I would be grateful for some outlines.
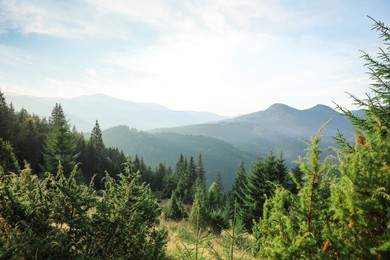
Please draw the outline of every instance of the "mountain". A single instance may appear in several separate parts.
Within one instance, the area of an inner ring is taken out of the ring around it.
[[[275,153],[283,152],[287,160],[290,161],[297,159],[298,155],[302,155],[303,151],[307,146],[303,140],[307,140],[316,134],[319,128],[332,117],[332,119],[322,132],[323,138],[323,148],[333,144],[332,136],[336,135],[338,129],[349,138],[352,138],[354,130],[348,121],[336,111],[331,108],[324,105],[318,105],[309,109],[301,110],[296,109],[283,104],[275,104],[265,110],[217,122],[170,128],[156,129],[151,131],[154,133],[172,133],[188,135],[200,135],[215,138],[231,144],[241,150],[254,154],[266,154],[273,150]]]
[[[102,133],[106,145],[119,147],[132,156],[137,154],[145,159],[146,164],[155,167],[161,162],[174,167],[181,153],[186,156],[197,158],[198,154],[202,153],[205,165],[208,183],[212,180],[217,170],[221,171],[225,187],[229,189],[233,183],[240,160],[244,161],[247,170],[258,155],[265,156],[272,150],[276,153],[283,152],[287,164],[291,167],[299,155],[303,155],[307,145],[304,141],[315,135],[323,124],[332,119],[322,131],[323,140],[322,144],[325,154],[329,154],[328,147],[334,145],[332,136],[336,136],[337,129],[352,141],[354,130],[348,121],[336,111],[329,107],[322,105],[318,105],[308,109],[300,110],[281,104],[274,104],[266,110],[216,122],[169,128],[155,129],[147,132],[120,126],[108,129]]]
[[[124,100],[100,94],[91,95],[87,95],[71,98],[54,98],[38,97],[5,93],[7,102],[12,103],[16,110],[24,108],[30,112],[38,115],[48,117],[56,103],[60,103],[63,108],[65,113],[71,124],[76,126],[79,131],[87,132],[92,130],[96,120],[98,120],[102,130],[119,125],[127,125],[134,128],[146,130],[163,127],[172,127],[184,125],[189,125],[221,120],[227,118],[218,115],[206,112],[182,111],[177,111],[171,110],[161,105],[149,103],[137,103],[132,101]]]
[[[106,130],[102,133],[104,142],[108,146],[118,147],[133,158],[136,154],[143,157],[146,164],[154,168],[161,162],[174,168],[181,153],[186,157],[193,156],[196,162],[199,154],[202,154],[203,161],[206,173],[207,182],[209,185],[218,170],[224,175],[223,182],[226,189],[230,189],[241,161],[247,166],[255,159],[255,155],[238,149],[232,145],[228,143],[215,138],[202,136],[186,135],[171,133],[153,133],[132,129],[126,126],[118,126]]]

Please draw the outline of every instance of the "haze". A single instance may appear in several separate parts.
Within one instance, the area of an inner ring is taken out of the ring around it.
[[[362,97],[367,92],[370,83],[359,49],[375,55],[382,44],[375,31],[371,31],[372,22],[366,15],[390,25],[390,2],[386,0],[358,1],[314,1],[310,0],[292,1],[130,1],[123,0],[41,1],[0,0],[0,91],[38,96],[67,97],[99,93],[139,102],[157,103],[176,110],[207,111],[223,115],[243,114],[264,109],[275,103],[284,103],[296,108],[308,108],[320,103],[334,107],[333,101],[345,106],[350,106],[351,101],[345,91]]]

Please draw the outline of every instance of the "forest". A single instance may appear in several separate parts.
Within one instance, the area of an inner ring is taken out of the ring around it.
[[[17,112],[0,91],[0,259],[236,259],[390,259],[390,28],[376,20],[373,27],[385,44],[375,58],[363,51],[363,58],[371,79],[370,95],[360,98],[350,94],[351,99],[363,112],[363,118],[340,106],[337,108],[355,127],[355,142],[348,142],[341,133],[334,137],[333,154],[327,155],[320,149],[321,133],[328,123],[320,126],[317,135],[308,138],[306,155],[295,159],[296,167],[289,170],[283,154],[270,153],[261,155],[249,166],[241,162],[237,167],[237,173],[232,187],[223,187],[221,171],[216,172],[214,179],[206,182],[202,153],[195,157],[178,154],[175,168],[160,163],[155,169],[147,166],[141,156],[129,157],[117,148],[105,146],[97,119],[88,137],[70,125],[60,104],[55,105],[49,118],[42,118],[23,109]]]

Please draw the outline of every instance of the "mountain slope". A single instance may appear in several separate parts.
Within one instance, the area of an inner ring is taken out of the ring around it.
[[[30,112],[42,116],[49,117],[55,103],[60,103],[72,125],[75,125],[78,130],[86,132],[91,130],[95,124],[95,120],[99,121],[100,126],[104,129],[119,125],[127,125],[139,129],[145,130],[162,127],[171,127],[183,125],[196,124],[224,119],[224,117],[214,114],[206,112],[180,111],[171,110],[158,104],[144,103],[139,103],[115,98],[100,94],[70,98],[50,98],[27,96],[6,93],[6,97],[7,101],[12,103],[16,110],[24,108]]]
[[[332,117],[332,120],[322,133],[324,137],[323,144],[324,147],[331,145],[332,141],[331,137],[336,135],[338,129],[348,137],[352,137],[353,129],[347,120],[334,110],[329,107],[322,105],[318,105],[312,108],[303,110],[298,110],[282,104],[275,104],[265,110],[217,122],[172,128],[158,129],[153,130],[154,133],[173,133],[195,135],[201,135],[216,138],[232,144],[239,149],[254,154],[268,153],[270,151],[278,152],[282,151],[288,161],[296,159],[298,155],[302,154],[307,145],[301,139],[308,139],[316,134],[319,128]]]
[[[120,148],[127,154],[133,157],[137,154],[143,157],[146,164],[155,167],[161,162],[174,167],[181,153],[186,157],[193,156],[196,161],[199,154],[202,154],[208,185],[212,181],[217,171],[221,171],[223,178],[223,183],[226,189],[230,189],[235,177],[240,161],[244,161],[246,166],[249,166],[251,162],[255,159],[255,155],[239,150],[232,145],[223,141],[213,138],[203,136],[185,135],[170,133],[152,133],[141,131],[124,126],[119,126],[103,131],[103,138],[106,145]]]

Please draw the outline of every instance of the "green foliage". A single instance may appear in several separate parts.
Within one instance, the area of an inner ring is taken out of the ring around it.
[[[206,194],[201,187],[197,187],[193,204],[191,210],[189,218],[189,222],[194,226],[200,229],[201,229],[205,230],[209,223],[209,211],[206,205],[207,205],[207,199]]]
[[[390,252],[389,244],[390,238],[390,165],[390,59],[390,29],[382,23],[374,20],[373,29],[379,32],[386,46],[383,50],[381,47],[377,59],[372,58],[369,54],[362,52],[370,75],[374,82],[371,87],[374,96],[367,96],[366,100],[351,95],[354,102],[362,108],[365,117],[358,117],[349,111],[340,107],[339,108],[356,127],[356,144],[348,144],[340,135],[338,139],[340,146],[339,152],[340,167],[339,165],[340,176],[334,179],[331,188],[331,201],[332,223],[329,235],[334,245],[332,249],[334,253],[341,257],[349,256],[364,259],[375,258],[390,258]]]
[[[305,160],[300,157],[299,162],[303,183],[297,182],[299,174],[295,174],[295,180],[297,191],[296,195],[280,187],[276,191],[274,196],[266,201],[262,220],[255,227],[254,231],[259,250],[259,257],[273,259],[294,259],[298,258],[321,259],[388,259],[390,255],[390,192],[390,145],[389,124],[390,120],[389,79],[389,46],[385,52],[382,48],[378,57],[380,61],[373,60],[366,52],[363,56],[367,63],[371,75],[375,82],[372,86],[373,96],[363,100],[351,95],[354,101],[362,108],[365,117],[359,117],[344,109],[339,107],[345,115],[356,127],[356,144],[349,144],[340,133],[335,140],[340,147],[335,150],[338,156],[338,161],[330,163],[329,157],[322,161],[319,146],[320,136],[313,138]],[[374,29],[381,32],[381,36],[388,46],[390,39],[389,28],[380,23],[375,21]]]
[[[48,172],[42,180],[32,173],[28,164],[19,175],[13,174],[6,175],[0,168],[0,258],[17,259],[56,259],[60,258],[71,259],[79,258],[130,259],[160,259],[164,257],[167,233],[163,230],[157,230],[158,218],[160,213],[156,199],[152,196],[148,186],[137,184],[139,175],[131,172],[129,165],[127,165],[125,174],[120,174],[118,183],[107,174],[105,184],[105,189],[101,198],[97,197],[92,180],[89,186],[77,182],[77,167],[66,178],[61,163],[55,176]]]
[[[242,196],[243,205],[239,206],[238,209],[239,216],[248,231],[252,231],[253,223],[254,221],[258,221],[263,214],[263,206],[265,199],[273,194],[274,187],[271,182],[275,182],[286,186],[287,169],[282,154],[278,160],[272,152],[265,159],[259,158],[252,166],[251,171],[247,178],[247,182],[242,192]]]
[[[218,243],[223,249],[222,253],[217,250],[211,243],[208,249],[209,249],[214,259],[218,259],[220,260],[227,259],[231,260],[236,259],[243,259],[249,252],[252,247],[252,244],[248,244],[244,237],[245,231],[244,233],[245,228],[244,227],[237,217],[237,203],[235,202],[233,206],[233,214],[232,219],[230,225],[230,229],[226,228],[223,230],[221,235],[222,239],[222,243]],[[240,256],[238,256],[234,253],[239,249],[242,252]]]
[[[261,258],[274,259],[287,259],[304,257],[310,259],[319,259],[323,254],[322,249],[327,239],[325,235],[325,229],[329,224],[328,199],[329,201],[329,177],[334,169],[329,156],[322,161],[319,146],[321,138],[320,135],[323,126],[316,136],[312,139],[305,158],[299,158],[298,163],[303,174],[303,182],[299,188],[298,193],[295,195],[279,185],[275,192],[274,196],[266,200],[264,204],[262,219],[254,226],[254,233],[256,241],[256,250]]]
[[[177,221],[182,219],[188,217],[188,215],[184,207],[182,202],[177,196],[175,190],[167,204],[164,212],[164,216],[166,219],[170,219],[175,220]]]
[[[9,142],[5,141],[3,141],[0,137],[0,168],[2,168],[5,173],[12,172],[16,173],[19,171],[19,167],[18,162],[13,151],[13,147],[12,146]]]
[[[216,174],[215,178],[208,190],[207,197],[208,206],[210,210],[219,210],[223,208],[224,204],[224,198],[222,182],[222,177],[220,172],[218,171]]]
[[[47,172],[55,172],[57,168],[58,163],[61,162],[65,172],[70,173],[75,163],[76,153],[76,145],[75,140],[72,134],[61,105],[57,103],[53,109],[49,122],[50,122],[50,130],[46,139],[44,155],[45,168]]]
[[[206,231],[207,219],[207,215],[205,214],[205,210],[199,202],[205,197],[204,193],[200,187],[198,187],[195,197],[194,205],[193,205],[190,216],[190,221],[193,227],[189,230],[183,229],[180,234],[180,238],[182,242],[183,249],[179,249],[178,256],[181,259],[206,259],[206,250],[208,246],[208,241],[212,240],[212,234]]]
[[[126,173],[119,176],[119,181],[117,182],[107,174],[105,178],[105,188],[101,199],[97,202],[96,209],[96,213],[92,215],[92,221],[94,228],[94,234],[89,248],[90,254],[107,259],[161,259],[164,255],[164,248],[166,241],[167,232],[157,230],[155,226],[158,222],[160,211],[156,200],[151,194],[149,187],[143,184],[137,185],[139,174],[131,172],[130,162],[126,167]]]
[[[299,255],[294,255],[294,246],[297,242],[297,225],[291,215],[289,206],[294,203],[294,196],[287,190],[279,186],[275,191],[274,197],[266,200],[263,209],[263,216],[260,222],[255,226],[253,231],[255,238],[255,247],[259,254],[258,256],[263,259],[290,259],[299,258]]]

